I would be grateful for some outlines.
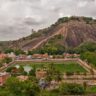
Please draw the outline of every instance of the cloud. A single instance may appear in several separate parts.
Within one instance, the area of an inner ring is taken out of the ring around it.
[[[84,2],[79,2],[78,5],[78,7],[85,7],[86,6],[88,2],[86,1],[82,1]]]
[[[38,16],[33,17],[29,17],[24,19],[24,23],[28,25],[29,26],[36,25],[37,26],[43,23],[44,25],[44,20],[42,20],[42,18]],[[38,17],[36,18],[34,17]]]
[[[0,0],[0,35],[0,40],[9,40],[12,35],[13,38],[11,39],[17,39],[23,36],[30,34],[32,32],[30,31],[33,27],[36,30],[40,29],[38,28],[43,28],[48,26],[55,22],[58,18],[65,16],[77,15],[78,16],[90,16],[95,17],[96,15],[96,10],[95,12],[96,6],[96,0]],[[5,33],[7,35],[4,37]],[[24,31],[25,29],[26,31],[26,32]],[[2,37],[3,35],[3,38],[1,38]],[[11,29],[10,27],[11,25]],[[18,27],[19,25],[19,29]],[[2,28],[3,26],[3,30]],[[10,34],[11,32],[11,36]],[[8,31],[9,30],[11,31]]]

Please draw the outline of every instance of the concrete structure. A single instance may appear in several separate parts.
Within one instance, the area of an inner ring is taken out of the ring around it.
[[[28,79],[28,76],[27,76],[19,75],[21,76],[17,76],[17,77],[20,81],[24,81]]]
[[[49,57],[47,53],[45,54],[33,54],[32,57],[34,59],[48,59]]]
[[[20,56],[16,56],[16,60],[31,60],[32,58],[32,56],[30,55],[18,55]]]
[[[36,77],[37,79],[41,79],[45,77],[46,77],[47,73],[48,72],[44,69],[37,69],[36,72]]]
[[[44,80],[43,78],[39,80],[39,86],[43,89],[45,89],[47,86],[47,82],[46,84],[45,78]]]
[[[64,54],[64,58],[77,58],[81,56],[78,54],[74,54],[64,53],[63,56]]]
[[[2,86],[11,75],[9,73],[3,72],[5,73],[0,73],[0,86]]]
[[[11,58],[14,58],[15,60],[16,56],[13,52],[10,53],[8,53],[7,56]]]

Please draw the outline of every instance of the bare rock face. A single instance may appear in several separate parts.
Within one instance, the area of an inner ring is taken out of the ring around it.
[[[84,23],[85,22],[69,22],[67,28],[67,34],[65,42],[66,42],[67,46],[72,47],[76,47],[82,43],[84,42],[91,41],[96,41],[96,24],[92,24],[92,25]]]

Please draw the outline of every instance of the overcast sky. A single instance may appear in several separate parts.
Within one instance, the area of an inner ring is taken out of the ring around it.
[[[17,39],[21,37],[29,35],[31,33],[31,29],[35,29],[35,30],[46,27],[55,22],[56,22],[58,18],[65,16],[69,16],[73,15],[78,16],[91,16],[95,18],[96,14],[96,0],[0,0],[0,40],[10,40]]]

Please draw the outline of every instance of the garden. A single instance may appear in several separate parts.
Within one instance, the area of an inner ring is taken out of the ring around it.
[[[16,61],[15,66],[17,65],[26,66],[30,66],[32,68],[37,68],[35,69],[40,68],[47,68],[51,65],[55,68],[53,69],[57,69],[55,70],[62,72],[62,73],[66,72],[64,73],[69,72],[75,72],[73,73],[78,72],[84,73],[87,72],[83,67],[76,62],[17,62]]]

